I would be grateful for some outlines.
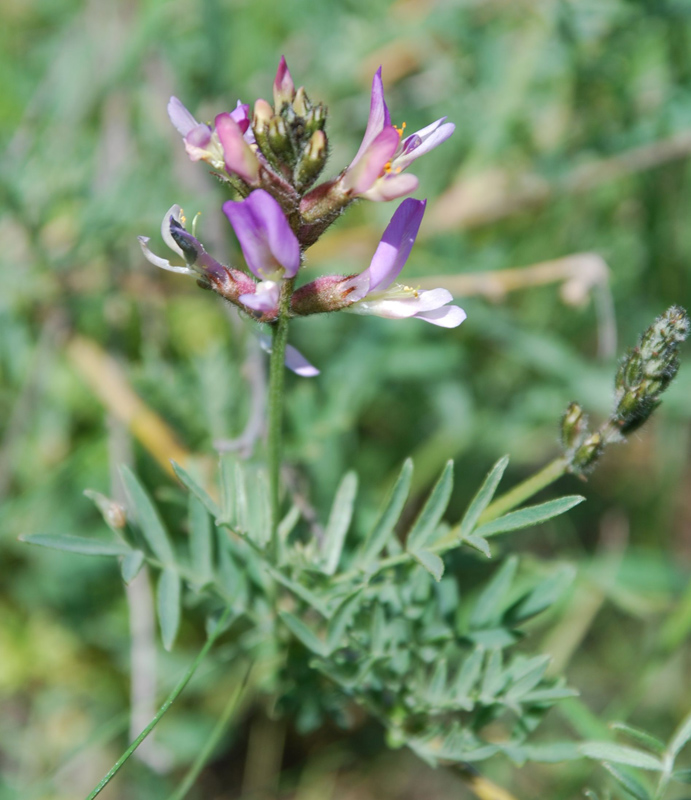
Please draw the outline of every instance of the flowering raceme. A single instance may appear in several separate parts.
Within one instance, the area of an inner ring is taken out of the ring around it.
[[[222,264],[210,256],[194,234],[187,231],[180,207],[173,205],[164,218],[161,231],[164,242],[184,263],[176,264],[151,252],[148,237],[138,237],[146,258],[161,269],[195,276],[202,287],[213,290],[259,322],[275,326],[283,319],[341,310],[396,319],[414,317],[441,327],[455,328],[466,318],[463,310],[451,304],[452,296],[445,288],[423,291],[396,283],[414,244],[427,202],[406,198],[395,211],[367,268],[355,275],[324,275],[297,289],[295,285],[306,251],[352,202],[359,198],[382,202],[401,197],[417,189],[419,179],[403,172],[413,161],[448,139],[456,127],[444,117],[403,139],[403,130],[393,126],[385,100],[380,67],[373,79],[368,122],[361,145],[350,165],[336,177],[312,188],[325,164],[328,147],[325,106],[311,101],[302,86],[296,89],[285,59],[281,58],[273,86],[273,104],[258,98],[250,120],[249,106],[238,101],[234,111],[216,115],[213,125],[198,122],[176,97],[169,99],[168,115],[181,136],[191,161],[205,160],[241,197],[224,203],[223,209],[235,232],[249,272]],[[304,376],[318,372],[288,345],[285,364]]]

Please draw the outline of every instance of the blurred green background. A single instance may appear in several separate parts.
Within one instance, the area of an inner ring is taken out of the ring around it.
[[[284,53],[296,82],[329,106],[330,174],[336,174],[356,151],[366,123],[371,75],[381,63],[392,120],[413,131],[445,114],[458,126],[451,140],[414,165],[429,211],[404,275],[406,282],[450,286],[469,315],[459,329],[344,315],[297,321],[290,338],[323,373],[314,380],[289,377],[288,481],[322,520],[342,471],[354,466],[362,476],[362,525],[379,504],[404,456],[415,456],[415,491],[424,492],[448,457],[456,460],[458,480],[451,511],[458,516],[494,460],[510,453],[509,482],[523,479],[557,453],[557,419],[571,399],[582,402],[597,421],[608,413],[615,359],[667,305],[691,303],[691,2],[687,0],[358,0],[318,3],[307,0],[127,0],[3,0],[0,51],[2,165],[0,182],[0,799],[84,797],[121,751],[129,728],[131,654],[147,659],[152,646],[145,584],[126,597],[113,563],[28,547],[16,539],[29,531],[98,535],[104,525],[82,490],[114,491],[113,465],[129,461],[174,519],[184,498],[164,466],[171,455],[205,470],[213,461],[213,441],[241,436],[261,388],[261,361],[248,327],[190,280],[158,271],[143,259],[135,236],[147,234],[160,253],[159,220],[175,201],[191,216],[200,209],[200,238],[221,261],[238,260],[238,249],[219,207],[227,197],[202,164],[190,163],[164,109],[174,93],[201,119],[269,94],[278,58]],[[589,501],[553,525],[515,536],[506,547],[538,560],[574,562],[580,576],[560,615],[534,626],[532,647],[544,646],[583,696],[551,713],[543,735],[593,736],[597,720],[627,719],[666,739],[691,704],[691,590],[691,373],[689,358],[652,423],[626,445],[612,448],[585,487],[566,477],[556,489],[586,494]],[[460,779],[429,769],[405,752],[387,752],[379,729],[356,716],[354,728],[302,735],[291,720],[279,722],[259,694],[241,713],[190,797],[401,798],[472,797]],[[220,648],[158,730],[153,744],[106,789],[103,798],[166,798],[206,739],[240,674]],[[395,205],[360,203],[313,249],[305,280],[327,271],[347,274],[364,268]],[[516,769],[491,760],[482,769],[518,797],[570,798],[606,779],[589,761]],[[157,653],[157,686],[137,667],[145,721],[153,690],[162,697],[200,646],[202,635],[192,609],[173,654]]]

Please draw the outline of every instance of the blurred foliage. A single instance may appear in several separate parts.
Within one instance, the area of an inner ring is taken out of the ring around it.
[[[371,74],[382,62],[390,109],[413,130],[444,113],[457,125],[456,135],[415,167],[431,206],[407,268],[411,277],[491,272],[593,250],[606,259],[621,350],[670,303],[690,304],[691,3],[686,0],[503,0],[278,2],[5,0],[0,35],[1,240],[0,303],[0,702],[0,798],[71,798],[85,794],[121,751],[128,725],[130,639],[127,602],[111,562],[27,547],[16,538],[31,531],[90,535],[103,524],[82,489],[113,493],[113,464],[131,461],[172,522],[184,515],[184,496],[161,467],[172,441],[203,474],[212,458],[214,439],[240,436],[252,408],[247,382],[256,356],[245,326],[189,280],[155,271],[142,257],[135,235],[153,235],[173,201],[202,214],[200,230],[211,251],[232,259],[238,253],[219,210],[224,190],[189,161],[164,111],[173,92],[202,119],[269,91],[278,56],[285,53],[293,75],[330,108],[331,168],[335,174],[356,150],[366,121]],[[449,514],[457,519],[492,462],[510,451],[509,482],[523,478],[557,453],[557,419],[571,399],[604,416],[610,407],[614,360],[598,357],[598,338],[609,319],[594,297],[566,305],[556,285],[548,285],[499,296],[463,298],[469,319],[456,331],[345,315],[296,322],[290,337],[323,372],[315,381],[289,377],[288,477],[323,521],[342,472],[352,467],[360,474],[364,508],[377,509],[406,455],[416,458],[413,492],[421,499],[448,458],[456,459],[458,486]],[[688,636],[691,629],[690,372],[686,363],[654,421],[625,447],[611,449],[585,488],[566,477],[557,489],[586,494],[589,500],[560,520],[510,540],[539,565],[557,558],[577,565],[577,579],[561,613],[527,627],[582,694],[545,720],[558,737],[609,738],[599,720],[631,721],[666,741],[690,705]],[[245,709],[191,797],[234,797],[277,782],[296,797],[431,797],[470,792],[443,771],[433,772],[402,752],[386,754],[380,729],[362,718],[351,732],[330,728],[317,737],[301,736],[257,706]],[[131,763],[103,797],[165,798],[202,745],[242,672],[222,646],[158,730],[150,765]],[[306,273],[361,270],[393,208],[361,203],[316,250]],[[519,771],[492,759],[482,769],[518,797],[568,798],[603,780],[586,760]],[[201,643],[191,609],[173,654],[158,654],[159,694],[170,688]],[[167,423],[166,437],[142,408]]]

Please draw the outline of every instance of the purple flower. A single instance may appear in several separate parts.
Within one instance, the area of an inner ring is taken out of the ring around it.
[[[291,298],[291,309],[295,315],[304,315],[341,310],[396,319],[414,317],[439,326],[450,328],[460,325],[466,317],[465,312],[457,306],[449,305],[453,298],[448,290],[441,288],[425,291],[394,283],[405,265],[417,235],[427,202],[407,199],[400,204],[385,231],[368,268],[359,274],[348,277],[324,276],[298,289]]]
[[[406,262],[416,238],[425,210],[426,202],[407,198],[398,207],[385,231],[368,268],[358,275],[348,278],[344,287],[352,304],[345,309],[354,313],[375,315],[395,319],[414,317],[442,327],[453,328],[461,324],[467,315],[460,307],[446,305],[454,299],[448,290],[441,288],[425,291],[394,283]]]
[[[204,160],[217,170],[223,169],[239,175],[242,179],[251,184],[256,181],[258,170],[258,162],[252,147],[254,143],[254,136],[250,125],[249,106],[238,101],[236,108],[231,112],[218,115],[215,120],[215,128],[203,123],[199,123],[177,97],[171,97],[168,106],[169,118],[182,137],[187,153],[193,161]]]
[[[366,131],[359,149],[342,178],[342,188],[353,196],[359,196],[375,201],[388,201],[408,194],[417,188],[418,180],[415,176],[402,174],[412,162],[448,139],[455,130],[455,124],[445,122],[445,116],[406,138],[402,138],[404,126],[400,129],[393,126],[384,97],[380,66],[373,79],[370,110]]]
[[[278,202],[264,190],[255,190],[244,201],[227,201],[222,207],[235,231],[248,267],[260,281],[253,295],[240,297],[241,302],[258,311],[269,314],[277,309],[281,280],[295,276],[299,268],[301,259],[300,246]]]

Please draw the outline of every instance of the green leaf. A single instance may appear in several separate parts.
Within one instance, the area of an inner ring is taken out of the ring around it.
[[[342,640],[347,628],[356,612],[362,599],[362,587],[360,587],[343,600],[334,613],[329,622],[327,634],[327,647],[329,652],[333,652],[338,646],[343,646]]]
[[[472,534],[463,539],[463,544],[467,545],[480,552],[488,558],[491,558],[491,552],[489,544],[483,537]]]
[[[613,722],[608,726],[613,730],[620,732],[637,742],[641,745],[660,754],[664,752],[665,748],[665,744],[655,737],[642,730],[621,722]]]
[[[323,572],[328,575],[333,575],[338,567],[346,534],[352,518],[355,497],[357,489],[357,475],[353,472],[349,472],[343,478],[336,493],[324,535],[322,552],[324,561]]]
[[[518,565],[518,559],[515,555],[505,561],[479,596],[476,602],[470,618],[470,626],[474,629],[485,628],[496,623],[500,617],[505,599],[513,581]]]
[[[691,769],[682,769],[676,771],[672,773],[672,778],[677,781],[681,783],[687,784],[691,784]]]
[[[637,800],[651,800],[651,796],[644,786],[637,780],[633,776],[618,769],[611,764],[607,763],[602,765],[625,790]]]
[[[180,619],[181,585],[178,573],[173,568],[167,568],[162,571],[158,582],[157,593],[157,609],[163,644],[165,649],[170,651],[177,635]]]
[[[108,542],[65,534],[29,534],[20,536],[19,540],[23,542],[44,547],[91,556],[125,556],[133,551],[125,543],[114,541]]]
[[[368,536],[357,559],[359,567],[364,569],[377,557],[388,541],[401,514],[410,490],[413,468],[413,461],[409,457],[404,463],[396,482],[389,495],[385,506],[377,521]]]
[[[689,714],[682,722],[674,734],[667,749],[673,760],[691,738],[691,714]]]
[[[221,511],[217,504],[203,488],[191,477],[187,471],[174,461],[170,461],[176,475],[181,482],[204,506],[214,519],[221,518]]]
[[[425,547],[434,533],[448,505],[453,487],[453,461],[449,460],[445,466],[426,503],[409,532],[406,543],[406,548],[409,552],[418,551]]]
[[[301,510],[297,505],[293,505],[288,512],[279,523],[278,528],[278,536],[281,541],[285,541],[293,530],[301,516]]]
[[[213,574],[213,541],[211,519],[206,508],[193,493],[189,494],[189,514],[190,536],[189,544],[192,569],[203,585],[212,580]]]
[[[481,698],[485,704],[492,701],[502,690],[506,682],[506,674],[502,670],[503,661],[501,651],[493,649],[490,653],[486,664],[480,691]]]
[[[464,661],[454,682],[452,688],[454,698],[457,703],[461,704],[469,710],[472,708],[472,701],[469,703],[463,701],[470,700],[470,693],[473,689],[481,673],[482,666],[484,655],[484,648],[477,647]]]
[[[550,660],[550,656],[538,656],[528,660],[523,666],[522,674],[518,676],[514,675],[514,681],[506,693],[506,700],[509,702],[516,702],[529,692],[540,682],[546,671]]]
[[[573,495],[575,496],[567,496],[551,501],[521,509],[507,514],[497,519],[480,526],[476,531],[476,535],[486,537],[518,529],[532,526],[542,523],[567,511],[584,501],[584,496]]]
[[[585,742],[578,747],[582,753],[588,757],[602,761],[607,761],[653,771],[663,771],[663,765],[661,760],[644,751],[638,749],[607,742]]]
[[[555,742],[551,743],[530,744],[522,746],[525,758],[530,761],[544,763],[557,763],[582,758],[582,754],[579,752],[576,744],[572,742]]]
[[[524,621],[540,613],[553,605],[571,585],[576,574],[576,569],[567,564],[533,588],[530,592],[509,609],[505,616],[505,623],[514,625]]]
[[[447,697],[450,693],[447,688],[448,665],[445,658],[441,658],[437,662],[427,688],[426,695],[428,703],[434,708],[438,708],[442,706],[449,697]]]
[[[126,466],[121,466],[121,473],[126,492],[131,504],[140,529],[147,543],[156,557],[165,565],[172,565],[175,560],[173,551],[166,531],[161,521],[157,511],[148,494],[132,471]]]
[[[279,614],[282,620],[297,639],[299,639],[306,648],[320,656],[324,657],[328,655],[327,649],[324,643],[300,620],[292,614],[282,610]]]
[[[127,585],[132,582],[139,572],[145,560],[145,554],[140,550],[133,550],[124,557],[121,564],[121,572],[123,580]]]
[[[556,686],[551,688],[537,689],[528,693],[521,698],[522,704],[551,704],[559,700],[578,696],[579,692],[577,690],[562,686]]]
[[[444,563],[440,556],[427,550],[409,550],[410,555],[439,583],[444,573]]]
[[[483,484],[471,502],[460,524],[459,535],[459,540],[466,540],[472,533],[476,526],[479,517],[491,501],[507,466],[509,462],[509,456],[504,456],[496,463],[488,474]]]

